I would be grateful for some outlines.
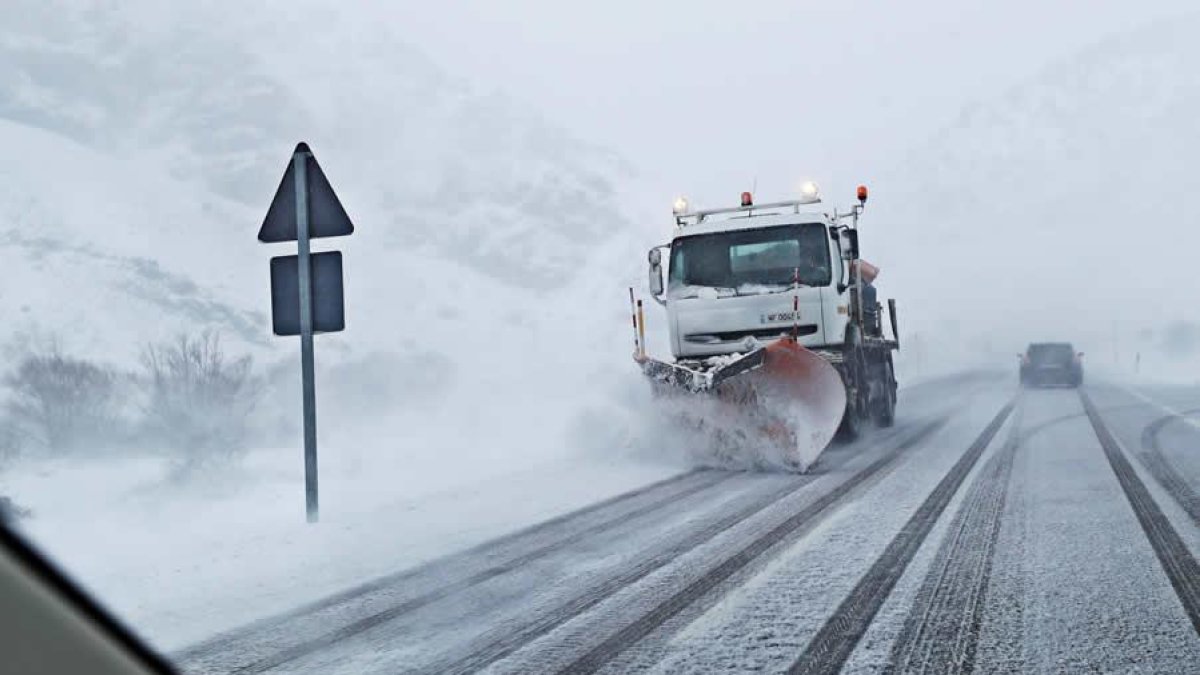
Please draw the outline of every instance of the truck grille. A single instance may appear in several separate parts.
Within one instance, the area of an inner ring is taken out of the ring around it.
[[[768,328],[740,331],[713,332],[707,333],[689,334],[684,336],[684,340],[694,343],[705,344],[713,344],[721,342],[731,342],[741,340],[747,337],[753,337],[757,339],[774,338],[791,334],[792,326],[777,326]],[[815,334],[819,327],[814,324],[806,324],[797,326],[797,335],[804,336]]]

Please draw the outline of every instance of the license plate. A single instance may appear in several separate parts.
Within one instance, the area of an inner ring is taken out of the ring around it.
[[[790,311],[765,314],[760,315],[760,323],[763,324],[775,323],[785,321],[798,321],[800,317],[798,312]]]

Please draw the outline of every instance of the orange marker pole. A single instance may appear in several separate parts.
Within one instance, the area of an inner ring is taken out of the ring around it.
[[[644,315],[643,303],[640,299],[636,301],[637,311],[637,318],[639,353],[640,357],[645,358],[646,353],[645,344]]]
[[[642,352],[639,336],[638,320],[633,288],[629,287],[629,295],[631,311],[631,318],[634,335],[634,340],[635,350],[634,354],[635,358],[639,358]]]
[[[793,315],[792,338],[798,340],[799,332],[799,295],[800,281],[799,268],[794,268],[793,289]]]

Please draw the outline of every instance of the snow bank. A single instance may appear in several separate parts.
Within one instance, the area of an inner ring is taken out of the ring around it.
[[[22,522],[22,529],[132,626],[160,648],[170,650],[240,624],[464,547],[671,474],[676,468],[591,457],[565,462],[515,462],[511,470],[480,470],[479,452],[445,449],[460,454],[465,468],[451,482],[432,480],[442,469],[408,461],[398,452],[387,461],[369,461],[328,448],[322,463],[322,522],[312,526],[304,524],[301,464],[296,447],[258,451],[243,467],[200,483],[178,484],[164,482],[161,461],[129,459],[20,468],[4,476],[0,489],[11,488],[17,501],[34,513]]]

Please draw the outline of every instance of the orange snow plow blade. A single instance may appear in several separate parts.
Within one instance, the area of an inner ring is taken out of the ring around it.
[[[845,410],[846,394],[842,377],[830,362],[789,338],[782,338],[766,346],[737,357],[715,357],[702,361],[674,364],[647,359],[641,360],[644,372],[656,382],[659,393],[667,395],[685,393],[712,395],[710,404],[691,398],[680,411],[690,426],[711,431],[722,458],[735,454],[755,465],[804,471],[811,467],[835,436]]]

